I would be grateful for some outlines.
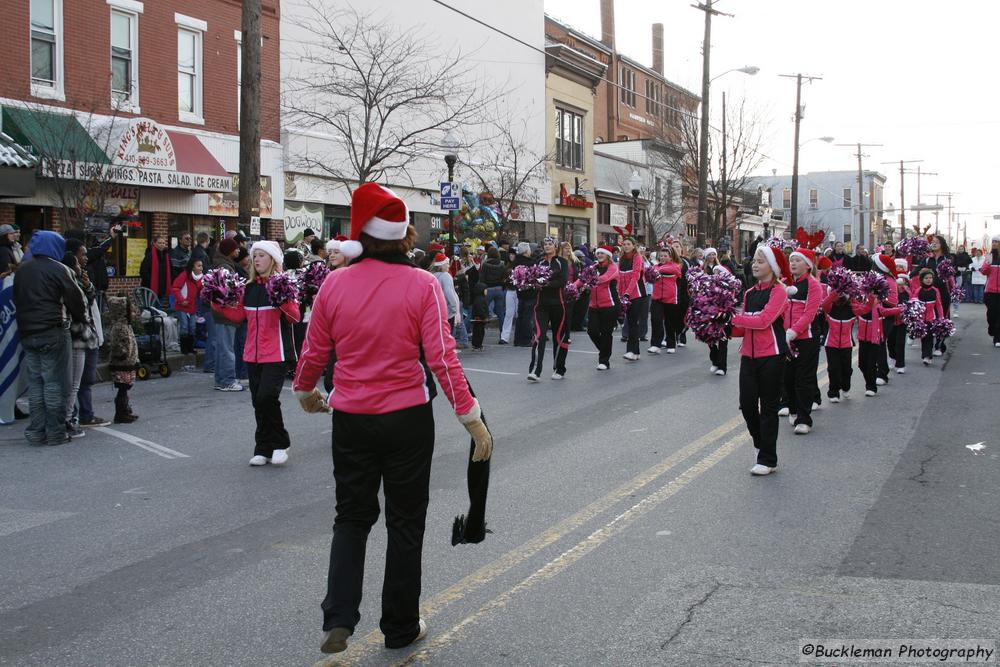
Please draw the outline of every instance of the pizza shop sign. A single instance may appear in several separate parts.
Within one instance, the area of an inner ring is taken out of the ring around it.
[[[118,141],[114,156],[114,162],[118,165],[147,169],[155,169],[176,171],[176,158],[173,145],[167,132],[154,122],[145,119],[129,122]]]

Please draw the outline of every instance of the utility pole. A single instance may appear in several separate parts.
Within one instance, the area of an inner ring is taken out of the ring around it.
[[[801,90],[803,77],[809,82],[816,80],[822,80],[822,77],[799,74],[783,74],[778,76],[796,79],[796,96],[794,140],[792,187],[791,192],[791,210],[789,230],[793,238],[797,228],[798,171],[800,124],[802,119]]]
[[[854,144],[835,144],[839,146],[856,146],[857,151],[856,155],[858,162],[858,178],[857,176],[858,188],[859,224],[859,237],[862,241],[862,245],[871,246],[865,229],[864,206],[864,184],[862,162],[862,158],[867,156],[862,153],[862,147],[879,147],[883,144],[871,144],[858,143]]]
[[[714,9],[713,4],[715,0],[705,0],[704,4],[697,4],[691,6],[704,12],[705,16],[703,47],[703,67],[699,153],[699,172],[697,234],[697,246],[703,246],[705,239],[705,234],[707,223],[707,197],[709,126],[710,66],[711,36],[711,19],[713,15],[732,16]]]
[[[249,227],[252,217],[260,217],[260,130],[261,28],[261,0],[243,0],[241,24],[241,62],[239,176],[239,225]]]
[[[906,171],[904,165],[907,163],[918,163],[924,160],[899,160],[900,186],[900,240],[906,239],[905,226],[905,174],[910,172]],[[920,167],[918,166],[917,170],[918,176],[918,206],[920,203],[920,197],[919,174]],[[917,212],[918,225],[920,212],[918,207]],[[895,162],[884,162],[880,164],[895,164]]]
[[[922,203],[920,200],[921,194],[921,179],[922,175],[935,176],[940,174],[933,172],[922,172],[919,165],[916,171],[918,180],[917,186],[918,200],[918,204]],[[918,207],[917,214],[917,222],[918,228],[920,225],[920,210]]]

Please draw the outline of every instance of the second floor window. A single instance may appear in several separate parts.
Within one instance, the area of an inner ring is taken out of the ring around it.
[[[113,100],[118,103],[136,103],[137,83],[136,50],[137,34],[137,16],[131,13],[115,10],[111,14],[111,65],[112,75],[111,86]]]
[[[782,194],[782,208],[786,210],[791,209],[791,189],[785,187]]]
[[[635,83],[635,72],[625,67],[620,67],[619,81],[621,100],[623,103],[634,108],[636,106]]]
[[[556,108],[556,113],[555,151],[556,153],[555,160],[558,166],[573,169],[583,169],[583,116],[570,111]]]
[[[191,122],[200,122],[202,118],[201,87],[201,32],[180,28],[178,32],[178,101],[181,120]]]
[[[818,208],[818,189],[809,189],[809,207],[814,210]]]
[[[843,188],[843,208],[851,208],[852,204],[852,188]]]
[[[30,9],[31,41],[31,77],[33,85],[53,88],[57,87],[59,74],[58,33],[60,0],[31,0]]]
[[[661,91],[659,86],[652,80],[647,80],[645,85],[646,93],[646,112],[654,116],[659,116],[661,112]]]

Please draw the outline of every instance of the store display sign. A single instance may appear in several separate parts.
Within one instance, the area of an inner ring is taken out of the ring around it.
[[[209,214],[218,216],[237,217],[239,213],[239,174],[233,174],[231,178],[231,186],[230,191],[209,193]],[[271,176],[260,176],[260,197],[259,216],[265,218],[271,218],[272,211]]]
[[[292,244],[302,241],[304,229],[309,228],[316,230],[323,229],[324,206],[320,204],[286,201],[284,208],[285,213],[284,222],[285,242]]]

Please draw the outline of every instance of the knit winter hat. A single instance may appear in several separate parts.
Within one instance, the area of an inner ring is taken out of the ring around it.
[[[231,238],[228,238],[221,241],[218,246],[218,249],[221,254],[227,257],[237,250],[238,246],[237,242]]]
[[[251,247],[250,251],[251,257],[255,251],[261,251],[266,253],[274,260],[275,264],[279,266],[283,265],[284,255],[278,243],[274,241],[261,240],[254,243]]]
[[[349,240],[341,242],[340,252],[352,259],[361,255],[363,248],[360,242],[360,237],[363,232],[379,240],[400,240],[406,238],[409,222],[409,212],[404,202],[392,191],[378,184],[369,182],[358,187],[352,195],[351,214],[351,227]]]

